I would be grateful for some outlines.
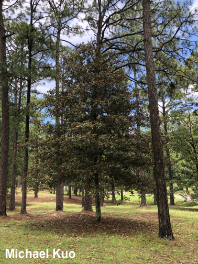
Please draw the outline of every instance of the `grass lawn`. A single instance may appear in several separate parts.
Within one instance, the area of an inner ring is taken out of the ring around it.
[[[102,222],[95,222],[95,214],[83,212],[81,205],[81,198],[73,196],[71,200],[65,195],[64,212],[55,212],[55,195],[46,192],[39,192],[39,198],[33,198],[33,192],[28,192],[27,207],[28,215],[20,215],[20,206],[21,194],[19,191],[16,197],[17,201],[16,211],[12,212],[7,211],[8,217],[0,217],[0,263],[77,263],[99,263],[106,264],[114,263],[118,264],[125,263],[131,263],[135,264],[148,263],[156,264],[163,263],[198,263],[198,205],[193,203],[188,203],[176,198],[176,206],[171,206],[170,209],[171,220],[175,241],[170,241],[158,238],[158,228],[157,207],[149,203],[154,201],[152,197],[148,198],[148,207],[139,208],[138,202],[140,198],[132,196],[131,202],[124,202],[122,205],[116,206],[107,201],[102,209]],[[48,258],[6,258],[6,249],[15,249],[15,252],[24,251],[27,249],[32,252],[35,251],[46,251],[48,248]],[[53,249],[62,251],[75,252],[75,258],[57,258],[53,258]]]

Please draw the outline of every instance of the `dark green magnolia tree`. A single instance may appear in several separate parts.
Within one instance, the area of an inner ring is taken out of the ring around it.
[[[180,123],[175,124],[174,128],[171,132],[174,138],[172,143],[173,151],[177,154],[178,158],[177,159],[177,163],[180,164],[180,172],[183,176],[178,179],[179,181],[178,185],[185,187],[193,187],[197,186],[198,180],[198,160],[197,156],[198,148],[198,140],[197,136],[198,126],[198,119],[196,113],[190,111],[181,118]],[[197,193],[197,190],[194,191]]]
[[[64,82],[65,86],[63,90],[56,99],[54,90],[46,99],[46,105],[51,114],[62,116],[60,125],[49,125],[47,132],[48,134],[46,140],[42,145],[42,153],[44,165],[52,177],[59,181],[69,178],[82,180],[89,185],[95,197],[96,211],[96,220],[100,221],[101,217],[100,204],[100,182],[108,182],[112,179],[118,180],[122,179],[127,183],[135,181],[135,175],[132,174],[131,165],[137,166],[144,161],[137,157],[137,144],[133,132],[131,111],[133,106],[130,100],[131,96],[128,87],[126,75],[123,70],[116,70],[116,66],[120,63],[119,58],[114,53],[110,52],[106,54],[101,53],[97,55],[97,45],[94,43],[87,45],[81,45],[72,52],[70,56],[64,56],[65,77]]]

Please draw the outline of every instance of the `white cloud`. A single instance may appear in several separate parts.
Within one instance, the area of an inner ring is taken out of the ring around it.
[[[35,86],[37,87],[33,87],[40,93],[43,94],[45,93],[46,95],[49,90],[54,88],[55,86],[55,81],[53,81],[43,80],[43,83],[40,83]],[[38,97],[42,97],[44,96],[40,96]]]
[[[191,96],[196,97],[198,96],[198,92],[194,91],[194,89],[195,85],[191,84],[190,84],[187,89],[183,89],[183,87],[181,90],[182,92],[187,94],[187,96]]]
[[[198,0],[194,0],[192,5],[190,7],[190,11],[195,11],[193,10],[198,9]]]
[[[94,34],[92,30],[88,30],[89,26],[88,22],[82,19],[86,18],[84,13],[81,13],[78,17],[78,18],[73,19],[70,24],[70,27],[75,27],[77,24],[83,31],[84,29],[84,33],[81,36],[80,34],[76,35],[69,34],[69,36],[66,36],[61,39],[64,39],[70,41],[73,45],[79,44],[83,42],[86,43],[91,40],[96,38],[95,37]]]

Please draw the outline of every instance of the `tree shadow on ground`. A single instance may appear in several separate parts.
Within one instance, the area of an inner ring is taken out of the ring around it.
[[[107,235],[118,234],[122,236],[133,236],[140,232],[143,233],[146,231],[154,232],[157,233],[158,229],[158,224],[152,222],[133,219],[128,219],[120,217],[113,217],[103,214],[101,222],[96,222],[95,217],[95,213],[86,214],[84,213],[63,214],[55,212],[54,211],[54,215],[43,217],[41,216],[34,220],[29,222],[24,226],[32,230],[42,230],[42,232],[51,232],[53,229],[53,232],[63,235],[67,234],[71,236],[84,236],[94,234]]]
[[[172,210],[185,211],[197,212],[198,210],[197,208],[187,208],[177,207],[173,206],[175,207],[169,207],[169,210],[174,209]]]

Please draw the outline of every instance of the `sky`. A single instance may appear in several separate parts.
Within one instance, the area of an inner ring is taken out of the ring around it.
[[[198,8],[198,0],[194,0],[192,5],[191,6],[190,10],[192,11],[193,10],[197,8]]]
[[[81,36],[79,35],[75,36],[71,35],[68,36],[62,35],[62,39],[68,40],[69,41],[75,45],[83,42],[85,43],[89,41],[94,38],[93,32],[89,32],[91,31],[88,32]],[[43,80],[42,83],[38,84],[36,88],[42,94],[47,93],[47,91],[54,88],[55,87],[55,83],[56,82],[52,81]],[[75,19],[74,19],[71,24],[71,26],[76,24],[78,22],[79,25],[85,28],[86,28],[87,24],[87,22],[79,22],[79,20]],[[190,7],[190,11],[192,11],[196,8],[198,8],[198,0],[194,0],[193,2],[192,0],[192,4]],[[84,18],[84,14],[80,14],[80,18]],[[179,2],[183,2],[183,0],[179,0]],[[198,96],[198,93],[195,93],[196,96]],[[41,95],[39,96],[42,97]],[[192,87],[189,89],[191,89]]]

